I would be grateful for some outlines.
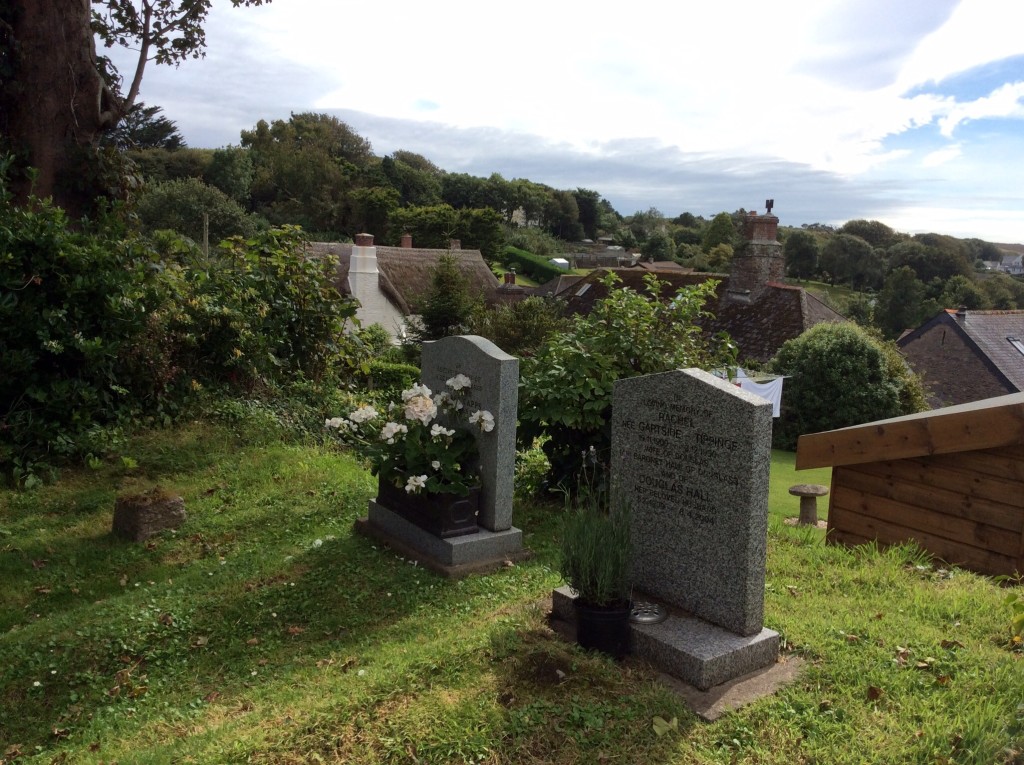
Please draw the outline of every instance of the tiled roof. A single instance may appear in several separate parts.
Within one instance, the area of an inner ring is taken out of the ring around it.
[[[404,314],[414,313],[414,307],[429,288],[431,281],[431,271],[437,264],[441,255],[449,254],[455,258],[472,291],[489,301],[493,300],[500,283],[483,258],[479,250],[460,249],[456,250],[375,246],[381,289]],[[338,259],[337,280],[336,285],[342,294],[349,294],[348,273],[353,244],[313,242],[307,246],[312,253],[334,254]]]
[[[1009,341],[1011,337],[1024,343],[1024,311],[964,311],[961,315],[949,308],[945,313],[954,321],[956,325],[970,337],[982,352],[1019,391],[1024,389],[1024,354]]]

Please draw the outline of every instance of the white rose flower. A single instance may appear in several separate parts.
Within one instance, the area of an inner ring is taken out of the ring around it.
[[[420,489],[425,487],[427,479],[427,475],[422,475],[418,476],[410,476],[407,481],[405,488],[407,493],[418,493]]]
[[[423,384],[416,384],[411,388],[402,392],[402,400],[407,402],[411,399],[417,397],[423,397],[430,398],[432,394],[431,390]]]
[[[436,460],[435,460],[431,462],[431,467],[435,470],[439,470],[441,466],[441,465],[440,461]]]
[[[377,414],[376,410],[372,407],[367,405],[363,405],[348,416],[350,420],[355,423],[363,423],[375,418]]]
[[[437,415],[437,407],[429,396],[429,389],[426,395],[419,395],[406,399],[406,403],[404,413],[407,420],[419,420],[423,425],[427,425]]]
[[[465,375],[460,373],[446,381],[446,385],[455,391],[458,391],[471,386],[471,380]]]
[[[396,439],[405,434],[408,433],[408,427],[402,424],[391,422],[386,423],[381,432],[381,438],[385,440],[387,444],[394,444]]]
[[[430,434],[433,439],[437,439],[438,437],[451,436],[455,435],[455,429],[447,429],[436,422],[431,428]]]
[[[338,429],[342,428],[347,421],[342,417],[334,417],[325,420],[325,428],[329,428]]]
[[[491,413],[485,410],[476,410],[469,418],[469,423],[478,425],[481,431],[486,432],[491,432],[494,428],[494,418]]]

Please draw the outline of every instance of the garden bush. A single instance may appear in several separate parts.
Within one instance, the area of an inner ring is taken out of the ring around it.
[[[533,358],[523,358],[520,388],[520,426],[517,432],[521,449],[530,447],[538,437],[547,436],[542,445],[551,465],[549,486],[563,484],[571,488],[572,477],[581,471],[583,454],[593,446],[602,461],[609,451],[612,393],[615,380],[684,367],[711,368],[735,363],[735,347],[725,335],[708,338],[696,323],[705,314],[704,302],[715,293],[716,281],[681,288],[668,300],[660,298],[664,284],[653,275],[645,276],[646,293],[624,288],[610,288],[608,296],[597,302],[589,315],[574,316],[568,329],[551,336]],[[612,287],[619,278],[609,273],[604,282]]]
[[[161,229],[170,229],[201,243],[203,239],[203,214],[208,216],[210,241],[214,243],[235,235],[246,237],[252,236],[260,227],[260,223],[255,217],[250,215],[234,200],[218,188],[207,185],[197,178],[185,178],[153,184],[140,195],[137,205],[137,211],[141,224],[146,231],[151,232]]]
[[[369,362],[367,378],[369,387],[373,390],[398,392],[409,388],[420,379],[420,369],[415,365],[403,363],[397,363],[381,360],[373,360]]]
[[[776,448],[794,450],[800,434],[819,432],[912,413],[927,409],[921,381],[908,367],[893,343],[881,339],[853,323],[824,323],[816,326],[784,344],[770,365],[773,372],[787,376],[779,419],[775,423],[773,438]]]

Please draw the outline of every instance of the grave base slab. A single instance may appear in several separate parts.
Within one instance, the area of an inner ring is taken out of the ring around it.
[[[742,636],[684,613],[671,612],[666,620],[657,624],[632,624],[632,655],[645,660],[663,672],[704,691],[773,664],[778,659],[779,637],[778,632],[765,628],[753,636]],[[570,623],[575,620],[574,595],[568,586],[556,589],[552,596],[552,616]]]
[[[355,528],[357,532],[387,544],[394,550],[405,557],[415,560],[427,568],[450,578],[459,578],[475,573],[487,573],[532,557],[532,552],[523,547],[521,530],[515,527],[497,532],[482,528],[477,533],[444,539],[428,534],[414,524],[371,499],[369,504],[367,517],[356,521]]]

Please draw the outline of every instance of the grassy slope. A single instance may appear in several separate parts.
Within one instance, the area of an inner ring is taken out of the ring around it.
[[[557,510],[537,505],[516,510],[536,559],[490,576],[445,582],[350,532],[373,489],[368,475],[347,458],[318,448],[256,443],[219,427],[197,426],[136,440],[132,452],[141,467],[131,473],[109,469],[67,476],[61,484],[29,494],[0,494],[0,758],[48,762],[65,752],[69,762],[402,762],[575,763],[1012,762],[1006,747],[1024,742],[1024,710],[1018,708],[1024,665],[1006,646],[1008,620],[998,587],[969,573],[934,570],[910,550],[853,552],[821,545],[822,531],[784,526],[780,518],[796,514],[796,500],[785,492],[793,482],[827,481],[827,471],[793,472],[791,455],[773,455],[766,621],[808,665],[794,686],[710,725],[697,722],[642,664],[615,665],[558,642],[544,626],[545,600],[559,579],[554,572]],[[182,530],[136,546],[108,536],[114,493],[158,481],[184,495],[190,519]],[[652,717],[679,718],[679,731],[656,737]]]

